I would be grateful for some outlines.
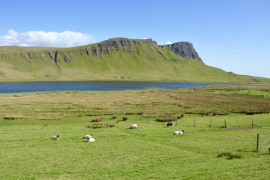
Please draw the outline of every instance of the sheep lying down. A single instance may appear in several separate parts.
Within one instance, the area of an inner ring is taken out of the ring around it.
[[[89,142],[95,142],[95,141],[94,137],[90,134],[91,135],[88,134],[83,137]]]
[[[54,140],[60,140],[60,135],[55,135],[57,136],[52,136],[51,139]]]
[[[88,139],[88,142],[95,142],[95,140],[92,136],[92,138]]]
[[[183,135],[184,134],[184,130],[177,130],[173,132],[173,135]]]

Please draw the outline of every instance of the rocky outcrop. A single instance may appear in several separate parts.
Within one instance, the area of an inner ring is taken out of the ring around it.
[[[154,48],[162,57],[163,55],[166,60],[166,58],[160,48],[168,48],[174,52],[175,53],[185,58],[195,59],[197,60],[201,60],[198,54],[191,43],[189,42],[179,42],[168,45],[162,45],[158,46],[157,42],[152,40],[153,39],[138,39],[118,38],[113,38],[105,41],[80,48],[80,54],[83,56],[102,56],[110,54],[112,52],[118,51],[121,52],[127,52],[132,55],[136,55],[140,54],[139,50],[135,47],[144,46],[149,46],[149,50]],[[72,61],[72,58],[68,55],[64,53],[65,54],[62,54],[60,49],[59,53],[58,51],[49,52],[47,53],[50,60],[52,60],[57,65],[59,61],[70,62]]]
[[[85,54],[89,56],[91,55],[94,56],[99,56],[108,54],[113,51],[126,51],[130,53],[135,53],[136,49],[133,47],[139,46],[145,44],[152,45],[157,43],[151,39],[140,40],[124,38],[113,38],[93,45],[89,45],[91,46],[85,48]]]
[[[64,56],[64,60],[67,64],[67,62],[71,62],[72,60],[72,59],[66,56],[65,58]]]
[[[183,57],[193,59],[197,59],[201,60],[201,59],[196,51],[193,46],[192,43],[188,42],[179,42],[175,43],[167,45],[161,45],[160,47],[164,48],[165,47],[166,47],[170,49],[175,53],[182,56]]]
[[[45,58],[49,60],[54,63],[57,67],[61,67],[61,63],[71,63],[76,60],[81,59],[89,60],[93,58],[101,56],[105,57],[107,55],[112,53],[117,52],[132,56],[154,59],[160,56],[166,60],[169,56],[166,54],[167,50],[162,49],[167,48],[173,52],[185,58],[200,60],[200,58],[198,54],[191,43],[187,42],[180,42],[169,45],[158,45],[157,42],[150,39],[139,39],[117,38],[113,38],[102,42],[97,43],[84,46],[68,48],[37,48],[29,48],[5,47],[7,52],[17,52],[14,54],[8,53],[4,53],[0,52],[0,59],[7,59],[11,56],[18,56],[23,59],[30,63],[31,63],[37,59],[41,59]]]
[[[54,51],[56,52],[48,52],[48,56],[50,60],[52,60],[56,65],[57,63],[57,61],[58,51]]]

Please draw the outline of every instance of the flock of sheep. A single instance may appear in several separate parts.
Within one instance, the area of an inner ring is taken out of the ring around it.
[[[95,142],[95,138],[90,134],[88,134],[83,137],[83,138],[87,140],[89,142]],[[184,133],[184,130],[177,130],[173,132],[173,135],[178,135],[176,136],[181,135],[185,134]],[[130,125],[129,129],[137,129],[138,127],[138,125],[137,124],[133,124],[131,125]],[[60,140],[60,135],[56,135],[56,136],[51,137],[52,140]],[[169,122],[165,125],[168,127],[172,127],[174,124],[173,122]]]

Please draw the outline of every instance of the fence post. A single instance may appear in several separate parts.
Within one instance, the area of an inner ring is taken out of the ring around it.
[[[194,125],[193,123],[194,127],[196,127],[196,122],[194,118]]]
[[[224,128],[227,128],[227,123],[225,119],[224,122]]]
[[[259,149],[259,134],[257,134],[257,139],[256,148],[257,152]]]
[[[254,128],[254,124],[252,120],[252,130]]]
[[[212,118],[210,121],[209,127],[211,128],[212,126]]]

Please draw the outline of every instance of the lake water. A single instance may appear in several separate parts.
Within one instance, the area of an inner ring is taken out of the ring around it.
[[[83,81],[78,82],[24,82],[4,83],[0,83],[0,93],[8,93],[31,92],[54,91],[101,91],[124,90],[135,90],[155,88],[170,89],[184,88],[193,87],[206,86],[210,83],[197,83],[163,82],[113,82],[107,81],[109,82]]]

